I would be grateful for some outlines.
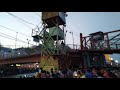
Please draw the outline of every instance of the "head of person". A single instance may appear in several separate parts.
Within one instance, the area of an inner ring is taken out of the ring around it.
[[[87,72],[91,72],[91,69],[89,68],[88,67]]]

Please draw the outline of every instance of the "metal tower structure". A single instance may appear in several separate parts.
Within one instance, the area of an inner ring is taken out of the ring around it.
[[[42,30],[33,31],[32,33],[36,32],[35,33],[35,35],[32,34],[32,35],[34,39],[34,41],[38,41],[37,42],[41,41],[41,46],[42,44],[41,51],[41,62],[40,66],[42,67],[47,66],[55,66],[57,69],[58,65],[58,61],[57,60],[53,60],[55,59],[51,56],[61,55],[66,53],[65,50],[65,32],[64,34],[65,30],[66,29],[64,29],[66,25],[66,12],[42,12]],[[49,58],[44,58],[44,56],[46,56]],[[57,65],[52,65],[55,64]]]
[[[120,30],[113,30],[115,31],[105,32],[106,33],[101,32],[101,31],[90,34],[88,35],[90,36],[87,36],[83,37],[81,32],[80,34],[80,37],[81,51],[85,53],[82,53],[84,58],[84,62],[85,66],[104,66],[105,64],[105,54],[119,53],[120,47]]]

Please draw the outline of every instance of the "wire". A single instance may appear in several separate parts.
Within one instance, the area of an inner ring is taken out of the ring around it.
[[[35,12],[33,12],[34,14],[40,18],[41,18],[41,16]],[[35,25],[37,26],[35,29],[39,27],[40,24],[42,24],[41,20],[38,24],[39,25]]]
[[[12,39],[11,38],[4,36],[0,35],[1,36],[5,38],[7,38],[12,40],[16,40],[14,39]]]
[[[71,32],[72,32],[71,29],[72,30],[68,25],[66,26],[71,30],[67,30]],[[79,37],[79,35],[78,35],[73,32],[74,36],[75,35]]]
[[[72,31],[71,30],[72,30],[69,26],[68,28],[70,29],[70,33],[71,32],[75,33],[73,34],[79,37],[79,35]]]
[[[29,28],[34,29],[32,28],[26,24],[25,23],[26,23],[36,26],[36,28],[35,29],[39,27],[40,23],[42,24],[41,20],[38,25],[36,25],[27,21],[26,21],[21,18],[20,18],[17,16],[11,13],[7,12],[5,13],[7,13],[15,18],[16,18],[23,21],[24,22],[19,21],[22,23],[25,22],[24,25],[28,26]]]
[[[39,24],[41,23],[42,24],[41,20],[37,26],[41,25]]]
[[[69,19],[72,18],[72,19],[74,18],[70,16],[70,18],[68,18],[69,22],[72,24],[71,20],[72,22],[72,20]],[[77,25],[75,26],[79,28]]]
[[[16,18],[17,17],[11,14],[8,14],[19,20],[20,22],[31,29],[33,28],[31,27],[24,22],[22,22],[23,20],[21,22],[21,19]],[[7,13],[8,13],[8,12],[7,11]]]
[[[73,25],[73,24],[69,18],[68,17],[69,22]],[[79,28],[77,25],[76,25],[78,28]],[[78,29],[76,27],[74,28]],[[78,32],[74,32],[76,33]],[[71,16],[71,18],[72,18],[72,17]],[[78,36],[79,36],[80,35],[78,35]],[[76,35],[77,35],[77,34],[76,34]]]
[[[32,12],[39,17],[40,19],[41,17],[41,16],[35,12]],[[41,25],[39,24],[41,23],[42,24],[41,20],[37,26]]]
[[[17,32],[17,31],[9,28],[2,25],[0,25],[2,27],[8,30],[15,32]],[[30,37],[31,39],[31,37],[27,35],[20,32],[18,32],[18,33],[27,37]]]
[[[12,16],[25,22],[26,23],[36,26],[35,24],[29,22],[24,20],[25,19],[20,18],[17,16],[9,12],[5,12]]]
[[[0,32],[0,34],[7,35],[5,36],[0,35],[1,36],[5,38],[12,39],[10,40],[15,40],[17,39],[16,38],[13,37],[6,34]],[[18,39],[16,40],[18,41],[23,43],[29,43],[27,42],[23,41],[23,40]],[[30,43],[28,44],[35,45]],[[6,37],[7,36],[9,37]]]
[[[13,16],[14,17],[23,21],[26,23],[33,25],[38,27],[38,26],[26,21],[18,17],[11,13],[7,12],[8,14]],[[80,35],[78,35],[74,33],[74,35],[78,36]],[[38,17],[39,15],[35,13]],[[69,29],[71,28],[69,27],[68,27]],[[39,25],[41,22],[38,24]]]
[[[16,32],[15,30],[8,28],[2,25],[0,25],[2,27],[9,30]]]

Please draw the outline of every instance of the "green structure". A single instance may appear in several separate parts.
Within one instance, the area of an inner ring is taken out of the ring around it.
[[[37,31],[38,33],[33,36],[34,40],[39,41],[43,42],[42,43],[41,53],[41,57],[46,56],[48,56],[48,59],[50,59],[49,57],[56,55],[59,55],[67,53],[65,51],[64,45],[65,47],[65,33],[64,28],[66,25],[66,21],[65,16],[66,18],[66,12],[42,12],[42,19],[43,27],[41,31]],[[46,64],[42,65],[45,66],[45,65]]]
[[[67,15],[63,12],[42,12],[43,30],[42,29],[43,34],[42,37],[43,35],[43,41],[42,39],[43,45],[42,54],[46,53],[50,55],[54,55],[57,54],[55,55],[63,54],[61,50],[62,50],[61,45],[63,42],[65,46],[64,28],[66,23],[65,16]],[[47,35],[43,33],[48,32],[48,35]]]

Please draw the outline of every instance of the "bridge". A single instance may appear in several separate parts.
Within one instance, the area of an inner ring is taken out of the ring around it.
[[[84,53],[88,53],[92,54],[96,53],[103,54],[120,54],[120,30],[115,30],[113,31],[103,33],[103,38],[105,39],[101,40],[97,40],[100,41],[96,43],[90,35],[88,36],[83,37],[81,33],[80,34],[80,45],[75,45],[71,44],[65,45],[68,46],[70,49],[68,55],[66,55],[63,57],[62,58],[63,61],[62,62],[63,65],[66,65],[64,64],[63,63],[68,63],[70,64],[72,60],[73,63],[72,64],[74,63],[75,65],[76,62],[80,64],[80,63],[84,63],[82,62],[84,61],[82,56],[80,56]],[[30,53],[26,55],[20,55],[13,57],[4,58],[3,56],[0,61],[0,65],[5,64],[14,64],[19,63],[17,64],[24,63],[40,63],[41,59],[41,56],[40,51],[37,51],[37,52],[33,54],[34,53]],[[64,58],[67,57],[66,60],[66,62]],[[69,58],[71,61],[68,61]],[[44,56],[44,58],[48,58],[46,57]],[[62,56],[58,56],[59,58]],[[111,33],[112,35],[112,36],[110,35]],[[94,32],[93,34],[95,34]]]
[[[25,56],[21,57],[23,56],[19,57],[14,57],[0,60],[0,65],[7,64],[19,64],[32,63],[39,63],[40,61],[40,54],[34,54],[36,55]]]

